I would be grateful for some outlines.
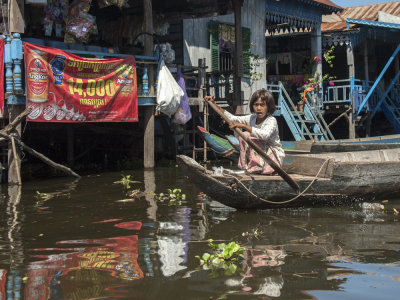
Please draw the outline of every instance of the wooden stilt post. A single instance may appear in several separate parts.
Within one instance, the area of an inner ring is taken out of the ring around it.
[[[23,48],[19,33],[14,33],[12,40],[8,39],[10,48],[4,49],[11,52],[5,55],[5,60],[9,68],[11,67],[10,63],[12,59],[13,68],[11,81],[8,77],[5,84],[10,85],[12,81],[12,88],[8,86],[8,91],[11,92],[7,100],[9,110],[9,123],[13,122],[25,109],[25,100],[23,96],[21,63],[23,58]],[[14,137],[9,141],[8,154],[8,183],[22,185],[21,176],[21,157],[19,147],[16,147]],[[17,5],[17,1],[13,1],[9,4],[15,5],[13,9],[10,13],[10,28],[14,28],[15,23],[23,17],[23,9],[22,14]],[[10,134],[17,138],[21,139],[21,125],[20,122]]]
[[[17,147],[10,140],[8,150],[8,184],[14,184],[21,185],[22,183],[20,174],[21,162],[21,154]],[[10,123],[21,113],[25,110],[25,107],[21,105],[9,105],[9,121]],[[21,124],[18,124],[12,134],[20,139],[21,136]]]
[[[235,30],[235,41],[236,41],[235,45],[234,66],[233,91],[233,106],[237,108],[236,113],[242,113],[241,84],[241,78],[243,75],[243,48],[242,27],[242,23],[241,19],[242,15],[242,8],[243,0],[234,0],[234,8]]]
[[[368,56],[368,41],[366,40],[364,44],[364,67],[365,79],[368,83],[369,79],[369,75]],[[367,117],[366,124],[366,137],[368,137],[370,136],[371,126],[371,121],[370,114],[369,112]]]
[[[144,168],[154,168],[155,164],[154,159],[154,106],[144,106],[144,124],[145,128],[144,135]],[[143,0],[144,16],[144,31],[151,34],[153,33],[153,23],[152,0]],[[144,55],[149,56],[153,56],[153,36],[146,34],[144,37]],[[148,70],[149,84],[149,96],[154,96],[154,68],[150,65]]]
[[[395,57],[394,65],[395,69],[395,73],[396,75],[399,71],[400,66],[399,65],[399,55],[398,53]],[[399,84],[399,79],[397,79],[396,82],[396,84]]]
[[[351,91],[352,99],[352,109],[349,114],[349,138],[351,139],[355,138],[355,127],[354,112],[355,114],[354,107],[354,79],[355,75],[354,64],[354,56],[353,51],[351,43],[350,45],[347,45],[346,53],[347,57],[347,63],[348,67],[349,77],[351,80],[351,87],[352,93]]]
[[[321,32],[321,28],[319,25],[312,28],[311,45],[311,58],[318,57],[322,58],[322,45]],[[318,87],[314,92],[315,93],[312,98],[312,103],[311,103],[313,107],[318,106],[318,103],[321,103],[323,96],[323,86],[321,81]],[[314,78],[323,78],[322,69],[322,60],[320,61],[314,61],[312,72]],[[314,140],[318,140],[317,136],[314,136]]]
[[[205,79],[206,73],[205,69],[206,59],[204,58],[198,60],[199,72],[198,76],[199,84],[199,90],[198,95],[199,101],[203,101],[205,94],[205,84],[206,80]],[[206,130],[208,130],[208,108],[206,104],[204,103],[205,104],[198,107],[202,107],[203,117],[203,125]],[[206,163],[207,161],[207,144],[204,140],[203,143],[203,162]]]

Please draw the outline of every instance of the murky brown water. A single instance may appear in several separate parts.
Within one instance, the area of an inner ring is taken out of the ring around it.
[[[130,200],[122,184],[112,184],[123,177],[118,172],[88,176],[79,180],[63,179],[25,182],[22,189],[3,186],[0,202],[0,300],[11,299],[255,299],[281,298],[286,299],[397,299],[400,291],[400,254],[399,215],[395,214],[393,207],[400,211],[400,200],[392,200],[385,204],[384,210],[363,210],[360,205],[337,207],[256,211],[235,211],[206,198],[186,180],[177,168],[159,168],[154,172],[133,171],[123,173],[142,182],[131,186],[130,190],[139,189],[148,192],[136,200]],[[206,242],[210,238],[220,242],[238,241],[245,249],[245,259],[239,265],[244,271],[228,277],[221,272],[217,278],[210,278],[210,271],[198,269],[199,261],[195,256],[212,251]],[[180,206],[158,201],[149,192],[159,193],[178,186],[187,197]],[[37,191],[42,192],[43,199],[34,198]]]

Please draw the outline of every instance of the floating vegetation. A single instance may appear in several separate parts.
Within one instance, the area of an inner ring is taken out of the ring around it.
[[[259,229],[261,225],[259,223],[256,228],[251,230],[252,231],[247,232],[243,232],[242,235],[244,237],[250,238],[254,238],[259,239],[260,237],[263,233],[260,229],[259,231]]]
[[[35,198],[36,199],[40,201],[41,200],[45,200],[43,201],[50,199],[51,197],[50,195],[46,193],[42,193],[38,191],[36,191]]]
[[[136,181],[131,179],[131,175],[122,175],[122,179],[118,181],[115,181],[114,184],[121,184],[126,188],[128,189],[131,188],[130,184],[141,183],[140,181]]]
[[[186,195],[184,194],[182,194],[182,190],[178,188],[174,188],[176,189],[167,189],[167,193],[166,194],[162,193],[158,194],[159,195],[155,194],[155,197],[162,202],[167,201],[169,206],[173,205],[177,205],[180,206],[182,200],[186,200]]]
[[[200,262],[200,268],[204,270],[209,270],[213,271],[207,276],[214,278],[219,277],[221,271],[223,270],[224,274],[228,276],[244,272],[238,264],[244,259],[243,253],[245,249],[235,242],[231,242],[228,244],[222,243],[218,244],[214,244],[210,238],[208,245],[214,250],[213,253],[205,253],[201,256],[196,256]]]

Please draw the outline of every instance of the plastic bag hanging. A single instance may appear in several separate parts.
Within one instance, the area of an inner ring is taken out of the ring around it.
[[[184,93],[184,96],[183,96],[180,104],[176,112],[173,117],[172,122],[175,123],[183,125],[184,124],[188,122],[192,117],[192,116],[189,103],[185,85],[185,80],[184,80],[182,72],[178,69],[177,76],[178,85],[180,86]]]
[[[171,117],[177,110],[181,102],[182,97],[184,96],[184,92],[178,84],[166,65],[163,60],[161,60],[160,67],[157,84],[157,105],[156,109],[161,112]]]

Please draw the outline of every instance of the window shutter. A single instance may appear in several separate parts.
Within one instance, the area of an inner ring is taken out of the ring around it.
[[[210,40],[211,60],[211,71],[216,71],[220,70],[220,64],[219,66],[220,61],[219,42],[219,24],[220,23],[211,21],[208,25],[208,29],[210,33]]]
[[[250,52],[251,41],[250,43],[251,32],[249,28],[246,28],[242,27],[243,50],[243,76],[246,77],[250,77],[250,73],[251,69],[250,62],[251,50]]]

